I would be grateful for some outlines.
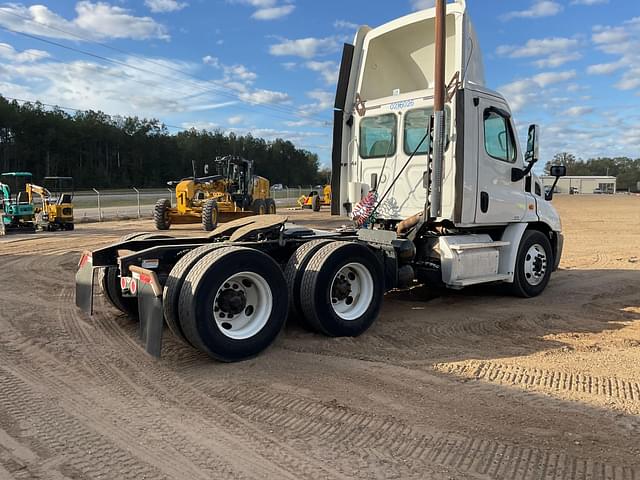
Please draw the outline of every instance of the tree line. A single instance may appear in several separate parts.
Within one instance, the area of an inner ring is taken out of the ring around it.
[[[0,172],[27,171],[33,173],[36,183],[46,176],[73,176],[77,188],[102,188],[161,187],[168,181],[191,176],[195,163],[197,176],[204,175],[204,165],[211,165],[216,156],[237,155],[255,161],[256,174],[269,178],[272,184],[280,183],[291,186],[306,185],[325,182],[326,172],[321,172],[317,154],[295,147],[291,142],[281,139],[270,142],[250,135],[226,134],[220,131],[188,130],[173,135],[159,120],[112,116],[94,111],[79,111],[73,114],[57,108],[48,109],[39,103],[20,103],[0,97]]]
[[[566,152],[555,154],[554,159],[546,163],[545,168],[545,174],[549,173],[551,166],[556,165],[563,165],[567,167],[567,175],[572,176],[612,176],[617,178],[617,190],[624,190],[637,191],[640,180],[640,159],[633,159],[626,157],[617,157],[613,158],[605,157],[594,158],[586,160],[578,159],[573,154]]]

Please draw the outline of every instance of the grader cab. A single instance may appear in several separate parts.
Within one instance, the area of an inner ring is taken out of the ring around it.
[[[192,224],[201,223],[205,231],[213,231],[219,223],[254,215],[276,214],[276,202],[270,197],[269,180],[254,174],[253,162],[239,157],[228,156],[215,160],[216,175],[199,178],[194,177],[167,183],[176,189],[175,202],[177,206],[173,207],[169,199],[161,199],[155,204],[154,219],[157,230],[169,230],[172,224]]]

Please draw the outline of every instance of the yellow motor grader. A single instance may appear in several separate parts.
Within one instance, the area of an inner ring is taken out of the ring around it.
[[[176,206],[173,208],[169,199],[159,199],[154,208],[154,220],[157,230],[168,230],[172,224],[190,224],[201,223],[205,231],[213,231],[219,223],[254,215],[276,214],[276,203],[270,196],[270,184],[268,180],[253,173],[253,162],[239,157],[229,156],[215,160],[216,175],[199,178],[194,177],[167,183],[171,187],[176,187]]]

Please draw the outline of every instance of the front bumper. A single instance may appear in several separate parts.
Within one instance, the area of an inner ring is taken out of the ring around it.
[[[553,272],[558,270],[562,255],[564,244],[564,236],[562,232],[556,232],[556,249],[554,261],[554,267]]]

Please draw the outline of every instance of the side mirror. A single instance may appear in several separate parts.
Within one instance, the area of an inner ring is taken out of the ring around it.
[[[567,170],[566,166],[559,165],[561,166],[552,166],[550,169],[550,176],[556,177],[552,186],[546,194],[545,198],[547,201],[551,201],[553,198],[554,192],[558,183],[560,178],[566,176]]]
[[[518,167],[512,169],[512,173],[511,178],[512,182],[519,182],[529,174],[539,159],[539,137],[540,127],[534,124],[529,126],[528,134],[527,149],[524,156],[524,160],[527,164],[524,170]]]
[[[527,147],[524,160],[526,162],[535,164],[539,159],[539,145],[540,129],[539,125],[529,125]]]
[[[566,166],[565,166],[559,165],[561,166],[552,166],[550,170],[550,176],[558,178],[565,177],[567,174],[567,170]]]

